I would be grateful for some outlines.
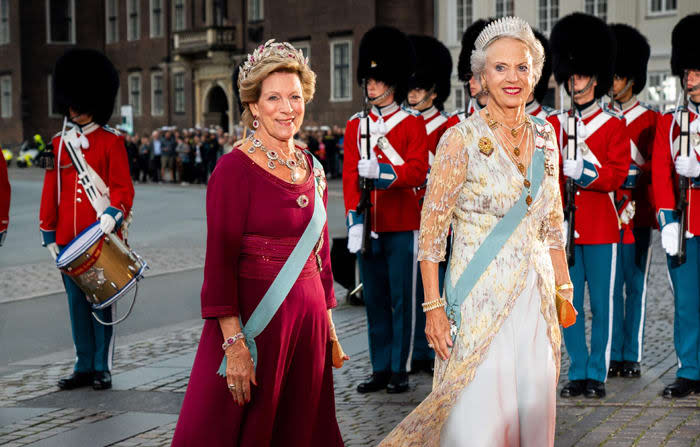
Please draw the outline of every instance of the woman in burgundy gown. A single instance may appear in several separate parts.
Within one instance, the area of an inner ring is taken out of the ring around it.
[[[250,351],[251,339],[237,337],[260,302],[312,219],[318,190],[325,206],[327,202],[326,182],[321,170],[313,168],[313,158],[294,143],[293,136],[302,124],[305,104],[313,97],[315,77],[301,53],[290,45],[270,41],[250,55],[238,78],[241,98],[245,108],[243,119],[255,132],[220,160],[210,179],[207,192],[207,249],[201,298],[204,327],[173,441],[174,446],[343,446],[336,418],[331,360],[331,340],[336,340],[330,309],[336,305],[330,262],[328,233],[326,224],[291,289],[265,328],[254,340],[257,351],[256,365]],[[226,377],[216,374],[224,360]]]

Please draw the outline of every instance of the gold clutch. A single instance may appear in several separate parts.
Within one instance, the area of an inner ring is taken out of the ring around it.
[[[337,368],[341,368],[344,363],[346,355],[343,350],[342,346],[337,338],[331,338],[332,348],[332,363],[333,367]]]
[[[576,312],[571,302],[556,292],[555,296],[556,308],[559,322],[562,327],[567,328],[575,324],[576,320]]]

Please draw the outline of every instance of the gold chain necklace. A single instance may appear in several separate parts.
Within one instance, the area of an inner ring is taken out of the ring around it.
[[[523,185],[527,190],[526,203],[529,211],[533,200],[531,192],[531,182],[530,178],[532,174],[532,170],[527,170],[520,159],[514,159],[510,151],[505,143],[505,141],[514,146],[513,153],[519,157],[519,152],[518,148],[522,143],[530,128],[528,127],[524,131],[518,146],[516,146],[506,138],[505,140],[500,136],[496,130],[494,130],[494,134],[496,137],[506,149],[506,153],[511,160],[516,165],[519,172],[523,178]]]
[[[277,151],[266,148],[260,139],[258,139],[252,134],[247,138],[253,143],[247,150],[249,154],[253,154],[258,149],[268,157],[267,166],[270,170],[274,170],[278,166],[286,166],[291,172],[290,176],[293,183],[297,181],[300,177],[300,174],[296,172],[296,168],[300,167],[305,171],[307,167],[306,161],[301,151],[295,149],[293,152],[296,159],[287,159],[281,158]]]
[[[503,123],[491,118],[488,108],[486,108],[485,113],[487,120],[488,125],[492,130],[498,127],[502,127],[509,130],[513,138],[517,138],[519,129],[529,123],[529,119],[526,118],[524,121],[518,124],[512,128]]]

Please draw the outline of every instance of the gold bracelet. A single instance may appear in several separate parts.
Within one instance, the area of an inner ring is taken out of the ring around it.
[[[558,293],[558,291],[573,289],[574,288],[572,283],[570,281],[569,283],[565,283],[563,284],[557,285],[555,289]]]
[[[441,298],[440,298],[429,301],[423,303],[422,306],[424,313],[441,307],[445,307],[446,303],[445,299]]]

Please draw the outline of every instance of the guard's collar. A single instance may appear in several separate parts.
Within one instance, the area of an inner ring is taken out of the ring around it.
[[[386,116],[391,114],[398,110],[399,108],[398,104],[395,102],[394,102],[382,107],[376,106],[372,106],[372,113],[377,116]]]
[[[590,102],[581,105],[577,104],[575,105],[576,113],[580,118],[586,118],[596,112],[600,107],[599,102],[595,99]]]
[[[700,103],[695,103],[694,101],[690,100],[688,102],[688,110],[698,115],[700,115]]]
[[[87,135],[91,133],[100,127],[99,125],[94,122],[92,122],[82,126],[75,124],[76,129],[80,134]]]
[[[437,109],[434,105],[420,112],[424,119],[428,119],[433,117],[436,113],[439,113],[438,109]]]
[[[619,109],[624,113],[625,113],[637,105],[638,101],[636,97],[636,96],[633,95],[629,100],[623,103],[621,103],[617,101],[614,102],[615,107]]]
[[[536,111],[540,106],[539,102],[535,99],[534,98],[531,102],[526,104],[525,108],[525,112],[528,114],[532,114],[532,112]]]

